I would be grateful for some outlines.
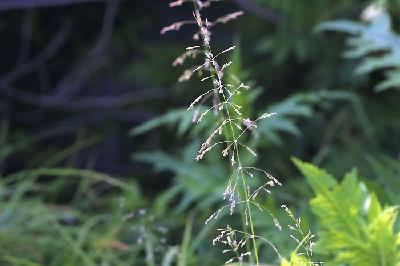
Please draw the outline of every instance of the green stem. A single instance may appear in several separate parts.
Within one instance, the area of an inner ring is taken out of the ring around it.
[[[239,166],[239,170],[242,181],[243,189],[246,201],[246,208],[248,212],[249,217],[249,221],[252,238],[252,242],[254,249],[254,254],[257,266],[259,265],[259,258],[255,235],[254,225],[251,212],[251,208],[249,198],[245,176],[243,173],[243,170],[239,154],[238,146],[233,125],[232,126],[232,121],[229,109],[227,102],[227,99],[224,92],[222,92],[223,102],[229,122],[229,124],[234,144],[235,154],[236,152],[236,158]],[[213,84],[215,91],[219,95],[218,89],[215,85],[215,80],[221,87],[223,83],[218,73],[219,69],[215,65],[212,57],[213,62],[210,62],[213,69],[212,69],[214,73],[211,73]],[[212,55],[211,47],[204,42],[204,46],[209,54]],[[195,12],[199,13],[199,8],[197,5],[196,1],[193,1]],[[215,74],[218,78],[216,79]],[[217,97],[219,101],[219,96]]]
[[[252,217],[251,210],[247,188],[246,180],[244,175],[242,166],[239,154],[238,146],[236,140],[234,129],[231,121],[230,113],[228,107],[226,103],[226,97],[224,93],[222,93],[224,99],[226,111],[230,122],[229,123],[231,130],[233,138],[235,151],[236,151],[236,156],[238,163],[242,181],[246,202],[246,207],[248,211],[249,220],[250,228],[252,236],[252,240],[254,249],[254,253],[256,261],[256,265],[258,266],[259,264],[259,259],[257,246],[255,238],[255,234],[254,225]]]

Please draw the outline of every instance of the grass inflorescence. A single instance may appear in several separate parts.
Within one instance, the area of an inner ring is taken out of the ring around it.
[[[244,224],[240,230],[232,228],[230,225],[218,230],[218,234],[212,241],[213,245],[220,243],[226,246],[222,253],[229,253],[233,254],[226,264],[236,261],[242,262],[248,258],[260,266],[260,256],[257,241],[262,242],[271,248],[278,258],[282,260],[282,256],[275,245],[266,238],[256,234],[253,212],[257,210],[269,214],[278,230],[282,230],[282,226],[274,214],[256,200],[260,192],[271,193],[271,189],[276,186],[282,186],[281,182],[266,171],[251,165],[245,165],[241,158],[244,152],[248,153],[252,156],[257,157],[257,153],[248,143],[248,134],[255,130],[259,121],[277,114],[273,112],[263,114],[253,119],[243,116],[242,106],[234,101],[234,96],[250,91],[250,86],[243,83],[236,77],[232,80],[236,82],[227,82],[225,78],[225,71],[233,64],[231,60],[221,63],[223,55],[232,52],[237,47],[231,46],[216,54],[211,44],[212,27],[220,23],[226,23],[242,15],[242,11],[234,12],[210,21],[202,15],[202,11],[214,1],[186,0],[171,2],[170,7],[180,6],[186,2],[193,2],[193,19],[174,23],[162,29],[161,34],[174,30],[178,30],[183,26],[189,24],[197,24],[197,29],[192,38],[199,43],[186,48],[185,52],[174,61],[173,66],[184,64],[186,59],[202,56],[203,60],[202,64],[191,67],[183,72],[182,76],[178,79],[180,82],[190,80],[196,73],[206,89],[195,98],[189,105],[188,110],[193,112],[192,122],[196,124],[201,122],[205,116],[212,115],[218,117],[218,122],[200,146],[195,160],[200,161],[211,151],[216,150],[225,158],[231,169],[231,174],[227,181],[226,189],[221,195],[227,203],[209,216],[205,223],[217,218],[221,212],[227,212],[232,216],[238,208]],[[308,245],[314,235],[303,233],[300,224],[301,220],[294,217],[288,208],[283,207],[295,222],[295,226],[289,225],[292,230],[300,234],[301,240],[291,234],[291,236],[299,245],[296,251],[301,247],[305,248],[305,255],[310,259],[312,252]],[[253,186],[255,174],[263,177],[262,185],[257,187]]]

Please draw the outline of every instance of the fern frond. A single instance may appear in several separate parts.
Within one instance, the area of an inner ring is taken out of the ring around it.
[[[353,35],[347,39],[347,43],[349,50],[344,53],[345,58],[358,59],[362,59],[356,70],[356,74],[368,74],[374,71],[383,70],[385,75],[385,80],[375,86],[375,91],[379,92],[389,89],[400,89],[400,35],[392,30],[391,16],[385,11],[373,18],[369,23],[365,23],[342,20],[331,21],[320,24],[316,29],[319,31],[338,31]],[[383,55],[376,55],[376,52],[383,52]]]
[[[181,136],[193,129],[200,130],[208,127],[210,123],[197,124],[199,125],[193,128],[193,120],[196,112],[201,113],[205,109],[201,107],[193,112],[189,112],[185,109],[181,108],[182,109],[177,109],[169,111],[164,114],[149,120],[139,126],[132,129],[129,134],[132,136],[135,136],[143,134],[162,126],[166,126],[177,125],[177,135]]]
[[[400,261],[400,246],[397,240],[398,236],[394,232],[394,223],[397,217],[397,206],[383,208],[374,193],[370,192],[363,183],[359,182],[358,172],[354,170],[345,175],[343,180],[340,184],[330,175],[326,171],[322,170],[311,164],[303,162],[297,159],[293,159],[295,164],[310,184],[316,195],[311,201],[311,206],[313,211],[318,218],[321,227],[320,240],[317,245],[320,252],[329,253],[333,253],[335,257],[335,262],[358,266],[369,266],[399,265]]]

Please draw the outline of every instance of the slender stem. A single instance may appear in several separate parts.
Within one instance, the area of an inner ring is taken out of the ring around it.
[[[232,120],[227,102],[227,100],[224,92],[222,92],[223,101],[228,119],[231,132],[233,140],[235,153],[236,153],[236,158],[238,162],[239,167],[239,171],[241,176],[246,203],[246,208],[248,212],[249,216],[249,221],[254,251],[254,255],[256,260],[256,265],[259,265],[259,259],[257,246],[256,242],[255,235],[254,225],[251,212],[251,208],[249,200],[249,196],[248,194],[246,180],[244,175],[242,166],[239,154],[239,151],[234,128],[232,124]],[[218,83],[222,85],[222,81],[219,76],[220,75],[216,75],[218,78],[217,77]],[[211,54],[212,54],[211,48],[210,46],[206,46],[207,51]],[[215,64],[210,64],[214,66],[214,71],[216,72],[220,71],[213,65]],[[215,75],[213,74],[213,79],[215,79]]]
[[[250,230],[251,230],[253,246],[254,248],[254,253],[256,261],[256,265],[259,265],[259,259],[257,246],[255,238],[255,233],[254,226],[252,218],[251,210],[247,188],[246,180],[244,175],[239,153],[237,142],[236,140],[234,128],[232,124],[229,109],[226,102],[226,97],[224,93],[222,93],[224,99],[225,105],[226,110],[229,121],[229,123],[234,141],[234,146],[239,167],[239,170],[241,175],[244,193],[245,194],[246,206],[249,216]]]
[[[212,57],[207,56],[210,63],[212,69],[211,76],[213,83],[215,93],[219,96],[216,97],[220,103],[220,94],[222,95],[224,108],[226,109],[226,114],[228,118],[228,122],[232,136],[233,141],[234,145],[234,149],[233,156],[237,159],[240,175],[242,181],[243,189],[245,197],[246,205],[246,210],[248,211],[252,242],[254,250],[254,254],[257,266],[259,265],[259,258],[254,227],[251,211],[249,196],[247,189],[246,179],[243,170],[239,154],[239,151],[232,120],[229,109],[227,98],[224,91],[222,89],[222,93],[217,92],[219,91],[218,86],[224,86],[220,75],[219,74],[218,63],[217,65],[213,56],[211,48],[207,41],[203,41],[207,53]],[[200,11],[196,1],[193,1],[195,10],[195,16],[199,16]],[[202,31],[202,25],[199,30]],[[195,19],[203,19],[199,17]]]

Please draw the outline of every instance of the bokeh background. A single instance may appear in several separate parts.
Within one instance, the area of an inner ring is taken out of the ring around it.
[[[167,0],[93,1],[61,0],[2,0],[0,4],[0,122],[0,265],[222,265],[227,258],[211,242],[219,223],[236,223],[235,217],[225,216],[211,225],[205,226],[204,221],[220,204],[229,169],[224,159],[212,154],[199,164],[194,160],[200,141],[207,135],[208,125],[192,126],[191,114],[185,111],[190,103],[204,88],[200,81],[178,82],[180,74],[191,65],[172,67],[172,61],[188,47],[196,44],[192,37],[195,25],[184,26],[180,31],[161,35],[161,28],[174,22],[192,18],[191,4],[178,8],[169,8]],[[329,31],[317,31],[317,26],[328,20],[347,19],[368,25],[360,16],[370,3],[366,1],[330,0],[234,0],[214,3],[204,14],[211,19],[242,9],[246,13],[236,20],[213,28],[212,40],[215,50],[222,50],[232,45],[237,47],[231,58],[235,63],[229,71],[252,86],[252,91],[241,99],[249,117],[266,112],[277,112],[278,116],[261,124],[251,141],[260,153],[257,159],[246,158],[281,180],[285,185],[262,203],[275,212],[283,202],[292,207],[310,228],[319,228],[316,219],[310,212],[309,200],[314,195],[309,185],[296,169],[291,160],[293,156],[326,169],[340,180],[342,175],[356,166],[364,183],[377,194],[383,204],[394,205],[399,203],[400,168],[399,161],[400,139],[400,113],[398,84],[379,92],[374,88],[387,78],[385,71],[397,66],[392,64],[364,74],[357,73],[363,58],[342,58],[350,35]],[[255,221],[263,235],[268,235],[287,255],[296,245],[287,234],[278,233],[270,218],[261,216]],[[400,7],[396,0],[385,3],[393,25],[390,30],[399,31]],[[374,56],[382,56],[385,52],[375,51]],[[266,253],[264,260],[275,261]]]

